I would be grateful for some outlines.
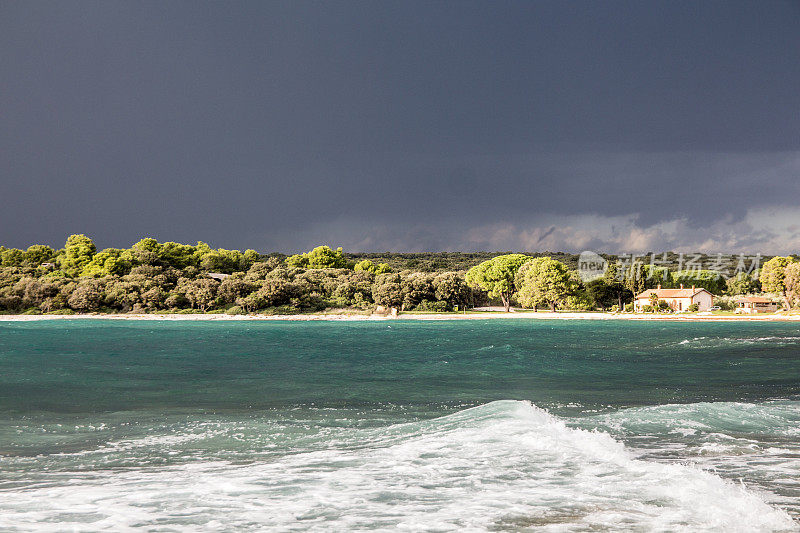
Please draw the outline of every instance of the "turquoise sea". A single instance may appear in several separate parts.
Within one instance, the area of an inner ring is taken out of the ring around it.
[[[229,531],[258,530],[299,531],[403,530],[410,531],[800,531],[800,325],[789,323],[701,323],[506,319],[493,320],[336,322],[67,320],[0,323],[0,531]]]

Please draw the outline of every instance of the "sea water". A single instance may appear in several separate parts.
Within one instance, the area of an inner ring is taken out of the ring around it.
[[[575,531],[800,531],[800,325],[789,323],[711,323],[519,320],[331,322],[66,320],[34,322],[0,322],[0,531],[238,531],[242,530]]]

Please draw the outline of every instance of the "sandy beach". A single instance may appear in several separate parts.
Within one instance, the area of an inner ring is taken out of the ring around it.
[[[681,321],[688,322],[721,321],[763,322],[768,321],[800,321],[800,315],[769,314],[757,315],[680,315],[635,314],[631,313],[618,314],[594,312],[560,312],[538,311],[508,312],[488,311],[462,314],[456,313],[402,313],[396,317],[376,314],[368,315],[349,313],[315,313],[291,315],[273,315],[253,314],[247,315],[162,313],[146,314],[85,314],[63,315],[0,315],[0,321],[82,320],[86,319],[105,320],[156,320],[179,321],[369,321],[414,320],[432,321],[439,320],[480,320],[493,319],[608,320]]]

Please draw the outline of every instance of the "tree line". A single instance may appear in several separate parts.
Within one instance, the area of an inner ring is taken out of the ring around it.
[[[70,236],[61,250],[38,244],[24,250],[0,247],[0,313],[162,312],[297,313],[339,308],[368,311],[379,305],[407,311],[461,311],[482,304],[501,303],[507,310],[513,304],[529,308],[592,310],[624,309],[640,291],[657,286],[676,287],[682,284],[704,287],[714,294],[745,294],[767,289],[800,303],[800,263],[791,258],[774,258],[765,263],[761,278],[743,272],[727,281],[714,271],[677,271],[645,264],[624,265],[611,259],[603,277],[584,283],[570,261],[562,261],[568,254],[539,255],[517,254],[372,254],[345,254],[341,249],[319,246],[308,252],[291,256],[214,248],[203,242],[192,245],[143,238],[129,248],[108,248],[98,251],[92,239],[82,234]],[[430,265],[441,257],[449,258],[447,264],[470,267],[450,270],[435,270]],[[424,258],[428,262],[423,270],[396,267]],[[390,257],[387,262],[377,261],[378,257]]]
[[[470,307],[482,295],[466,285],[463,272],[447,271],[434,273],[405,270],[393,273],[387,264],[364,259],[356,261],[346,257],[341,250],[321,245],[306,253],[287,256],[281,254],[263,255],[253,250],[246,251],[215,249],[204,243],[189,245],[144,238],[127,249],[108,248],[98,252],[93,241],[85,235],[71,235],[62,250],[36,244],[25,250],[0,247],[0,313],[169,312],[288,313],[321,311],[330,308],[344,308],[368,311],[379,305],[413,310],[448,311]]]
[[[520,306],[531,309],[548,308],[553,312],[558,308],[576,310],[631,310],[634,296],[648,289],[689,287],[704,288],[715,295],[727,295],[731,296],[756,293],[762,290],[758,276],[759,272],[740,272],[727,280],[717,271],[697,269],[673,271],[665,267],[636,262],[627,264],[620,261],[608,261],[604,273],[597,278],[584,282],[575,270],[570,269],[563,263],[550,257],[533,257],[523,254],[506,254],[485,261],[467,271],[466,278],[469,285],[484,290],[488,296],[500,299],[507,312],[514,299]],[[797,295],[800,302],[800,263],[797,263]],[[768,272],[775,263],[786,258],[775,258],[764,264]],[[771,284],[767,289],[773,291]]]

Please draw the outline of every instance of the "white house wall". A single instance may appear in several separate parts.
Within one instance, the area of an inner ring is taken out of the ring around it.
[[[698,311],[707,311],[713,304],[713,298],[709,293],[705,292],[701,292],[693,297],[694,303],[698,303]]]

